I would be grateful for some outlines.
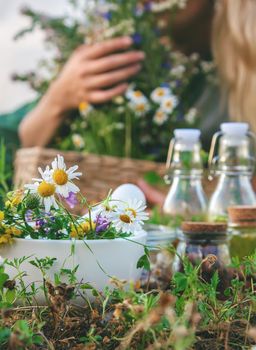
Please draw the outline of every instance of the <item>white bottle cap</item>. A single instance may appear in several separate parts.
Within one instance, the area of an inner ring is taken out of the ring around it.
[[[224,134],[231,135],[235,136],[244,135],[248,132],[249,126],[247,123],[231,122],[229,123],[222,123],[221,126],[221,130]]]
[[[176,139],[182,140],[184,143],[189,144],[194,144],[198,142],[200,137],[201,133],[199,129],[175,129],[174,131],[174,135]]]

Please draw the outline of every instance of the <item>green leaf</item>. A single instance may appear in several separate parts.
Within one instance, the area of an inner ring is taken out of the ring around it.
[[[219,278],[218,271],[215,271],[215,272],[211,279],[211,284],[212,288],[216,291],[219,281]]]
[[[140,257],[137,263],[137,268],[143,268],[148,271],[150,270],[150,262],[147,255],[145,253],[144,255]]]
[[[81,285],[78,287],[84,290],[91,290],[95,288],[88,283],[85,283]]]
[[[11,334],[11,330],[7,328],[0,328],[0,344],[2,344],[2,345],[8,342],[8,340]]]
[[[5,293],[6,301],[11,304],[12,304],[16,298],[16,290],[14,289],[10,290],[7,290],[6,295]]]
[[[144,174],[144,179],[148,184],[153,185],[164,184],[163,178],[156,173],[156,172],[151,171]]]
[[[177,292],[180,292],[185,290],[187,286],[187,279],[186,275],[180,272],[176,272],[173,277],[173,280],[175,284],[176,288],[175,288]]]
[[[42,336],[38,335],[34,335],[32,341],[33,339],[33,344],[37,345],[41,345],[43,343],[43,339]]]
[[[9,275],[5,273],[0,273],[0,290],[4,289],[3,288],[4,283],[9,279]]]

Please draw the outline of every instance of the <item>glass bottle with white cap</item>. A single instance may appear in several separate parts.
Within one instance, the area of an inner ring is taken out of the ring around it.
[[[255,161],[255,135],[249,131],[249,127],[247,123],[222,123],[220,131],[213,136],[211,148],[209,156],[209,168],[211,174],[220,176],[215,190],[210,200],[208,214],[210,221],[227,220],[227,207],[237,205],[256,205],[256,199],[251,180],[254,171]],[[218,150],[215,156],[217,146],[218,144]]]
[[[174,137],[170,143],[166,166],[167,166],[167,174],[165,178],[167,183],[171,183],[171,186],[163,207],[164,212],[172,217],[177,227],[185,220],[190,220],[194,218],[198,220],[203,220],[207,214],[207,200],[202,185],[203,168],[201,156],[200,129],[176,129],[174,132]]]

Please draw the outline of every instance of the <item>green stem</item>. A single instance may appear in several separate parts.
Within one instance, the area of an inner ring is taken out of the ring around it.
[[[130,158],[131,158],[132,139],[132,125],[131,116],[128,110],[126,108],[125,118],[126,122],[125,123],[125,157]]]

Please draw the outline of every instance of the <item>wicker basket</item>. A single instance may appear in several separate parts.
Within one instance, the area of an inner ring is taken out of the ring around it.
[[[68,167],[77,164],[80,170],[83,174],[79,182],[79,186],[83,195],[90,201],[95,201],[102,200],[108,193],[110,189],[114,189],[122,183],[136,183],[136,180],[142,177],[145,173],[153,171],[162,176],[165,174],[166,169],[164,163],[156,163],[151,161],[137,160],[125,158],[120,158],[109,156],[102,156],[91,154],[84,154],[72,151],[62,152],[58,150],[35,147],[33,148],[21,149],[17,151],[15,162],[15,173],[14,182],[17,187],[26,183],[30,183],[32,178],[38,177],[38,167],[44,167],[53,161],[57,154],[62,154]]]

